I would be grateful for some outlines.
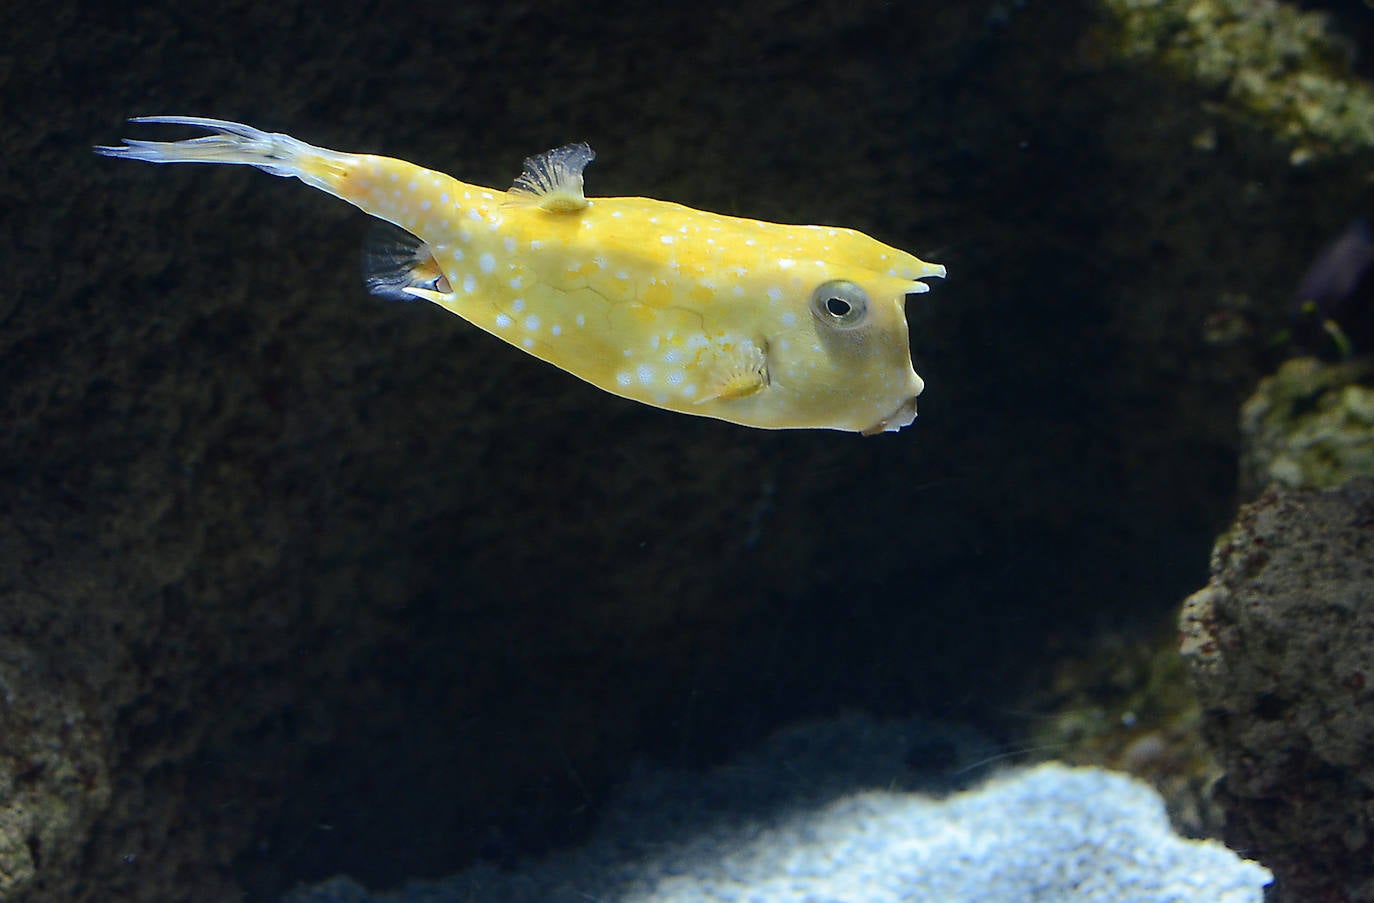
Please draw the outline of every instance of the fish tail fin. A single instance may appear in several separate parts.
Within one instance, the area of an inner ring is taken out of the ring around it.
[[[147,116],[131,118],[134,123],[181,125],[206,129],[213,133],[201,137],[171,142],[149,141],[125,138],[123,146],[96,146],[94,151],[101,155],[154,163],[212,163],[249,165],[281,177],[295,177],[312,186],[336,194],[335,186],[355,156],[313,146],[281,133],[268,133],[244,124],[209,118],[178,116]]]

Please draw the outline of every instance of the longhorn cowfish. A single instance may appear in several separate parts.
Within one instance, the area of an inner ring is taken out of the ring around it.
[[[848,228],[783,225],[695,210],[675,203],[636,197],[585,197],[582,172],[595,155],[586,144],[572,144],[526,160],[523,171],[508,191],[483,188],[395,158],[333,151],[234,122],[194,117],[137,117],[132,122],[197,127],[211,134],[170,142],[124,139],[124,146],[95,148],[103,155],[156,163],[246,164],[326,191],[393,225],[391,236],[371,241],[364,255],[368,287],[383,298],[430,300],[497,337],[612,394],[657,407],[762,428],[825,428],[873,433],[898,430],[912,422],[923,383],[912,367],[904,306],[906,295],[928,291],[924,278],[944,276],[946,270]]]

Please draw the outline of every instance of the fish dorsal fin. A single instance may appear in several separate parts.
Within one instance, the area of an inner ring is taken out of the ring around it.
[[[583,170],[596,157],[594,152],[585,142],[563,146],[524,160],[524,169],[508,193],[528,199],[543,209],[553,213],[571,213],[589,206],[583,192]]]

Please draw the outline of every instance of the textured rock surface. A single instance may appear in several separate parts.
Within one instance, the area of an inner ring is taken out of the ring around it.
[[[1275,0],[1103,0],[1104,6],[1120,18],[1126,53],[1165,62],[1182,75],[1215,89],[1223,104],[1239,113],[1264,120],[1280,137],[1293,142],[1295,163],[1374,144],[1374,89],[1352,73],[1353,49],[1338,37],[1325,14],[1304,10],[1303,5]]]
[[[282,903],[466,903],[475,899],[515,903],[740,903],[812,903],[816,901],[977,903],[1070,900],[1089,903],[1260,903],[1269,874],[1214,842],[1187,842],[1172,833],[1161,800],[1143,783],[1110,771],[1050,764],[1003,773],[973,789],[950,795],[949,773],[970,777],[969,755],[986,743],[974,735],[917,721],[884,723],[854,717],[790,728],[755,750],[704,776],[650,771],[637,775],[612,804],[588,846],[508,871],[481,866],[436,882],[417,882],[399,890],[373,894],[345,876],[288,894]],[[915,780],[938,794],[904,792]],[[929,750],[943,747],[948,755],[931,758]]]
[[[1328,364],[1314,358],[1306,357],[1285,361],[1274,375],[1265,378],[1241,409],[1241,469],[1239,490],[1243,499],[1253,498],[1271,481],[1288,488],[1332,488],[1359,476],[1374,477],[1374,386],[1374,360],[1367,358]]]
[[[1188,656],[1203,713],[1203,730],[1227,772],[1215,795],[1228,817],[1225,839],[1274,870],[1278,901],[1374,901],[1374,481],[1359,480],[1337,490],[1271,490],[1243,509],[1232,531],[1216,545],[1211,583],[1187,600],[1181,618],[1184,654]]]

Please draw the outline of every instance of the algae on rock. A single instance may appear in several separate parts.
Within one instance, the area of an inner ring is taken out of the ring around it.
[[[1223,110],[1260,121],[1293,146],[1291,159],[1296,165],[1320,157],[1374,146],[1374,87],[1353,73],[1350,63],[1351,51],[1328,30],[1327,16],[1274,0],[1103,0],[1120,24],[1120,51],[1129,58],[1157,58],[1181,76],[1220,93]]]
[[[1127,772],[1150,783],[1162,798],[1175,829],[1186,836],[1210,836],[1219,833],[1220,817],[1210,800],[1211,786],[1221,772],[1198,730],[1200,715],[1184,661],[1178,653],[1176,629],[1169,629],[1141,637],[1111,632],[1100,637],[1088,651],[1059,662],[1051,683],[1027,700],[1031,709],[1044,715],[1035,722],[1028,739],[1033,749],[1043,752],[1043,757],[1078,766],[1096,766]]]
[[[1271,482],[1287,488],[1334,488],[1358,476],[1374,476],[1374,387],[1360,383],[1374,373],[1374,361],[1363,359],[1332,363],[1306,357],[1287,360],[1274,375],[1262,379],[1255,393],[1242,405],[1240,421],[1242,441],[1240,487],[1243,498],[1252,498]]]

